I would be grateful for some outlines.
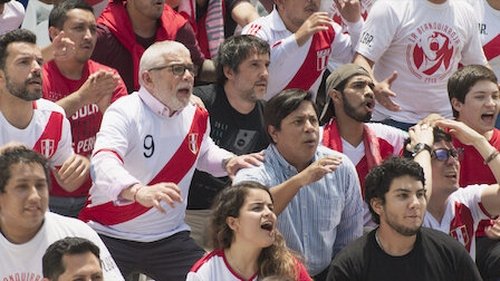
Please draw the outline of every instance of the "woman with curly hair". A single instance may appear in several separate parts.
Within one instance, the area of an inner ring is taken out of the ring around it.
[[[242,182],[242,183],[226,188],[218,195],[214,202],[211,226],[211,236],[213,244],[215,250],[198,261],[187,275],[187,281],[230,280],[246,280],[253,281],[260,280],[268,276],[276,276],[286,280],[310,281],[311,279],[302,263],[294,256],[286,246],[283,238],[276,228],[276,216],[273,211],[274,206],[271,194],[265,186],[255,182]]]

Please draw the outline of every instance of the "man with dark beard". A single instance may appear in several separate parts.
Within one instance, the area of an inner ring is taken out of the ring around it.
[[[337,256],[331,264],[327,280],[340,280],[359,281],[384,280],[388,281],[399,280],[415,281],[425,280],[429,281],[440,280],[458,280],[469,281],[482,280],[472,260],[464,249],[450,237],[438,231],[421,227],[423,222],[427,204],[426,193],[430,191],[429,182],[425,186],[424,170],[417,162],[407,159],[391,157],[380,165],[374,168],[367,176],[365,200],[369,205],[374,221],[380,223],[379,227],[352,243],[341,252]],[[415,156],[421,160],[430,159],[430,154],[424,149]],[[426,128],[426,134],[433,131]]]
[[[343,153],[355,164],[359,179],[362,193],[364,192],[364,182],[369,170],[380,163],[389,156],[399,154],[403,146],[404,140],[408,137],[407,133],[396,128],[378,123],[364,123],[370,121],[375,102],[373,90],[373,82],[368,72],[363,68],[354,64],[345,64],[331,73],[327,80],[327,93],[332,102],[326,104],[321,119],[329,122],[324,127],[322,141],[323,145]],[[373,225],[367,206],[365,204],[365,217],[364,222],[365,226]]]
[[[0,38],[0,145],[15,141],[24,144],[48,158],[53,169],[53,174],[58,184],[67,191],[73,191],[83,183],[89,173],[89,162],[86,158],[74,154],[71,145],[71,135],[69,121],[65,118],[63,108],[49,101],[42,99],[42,83],[41,72],[42,58],[40,49],[35,45],[36,37],[32,32],[21,29],[8,32]]]

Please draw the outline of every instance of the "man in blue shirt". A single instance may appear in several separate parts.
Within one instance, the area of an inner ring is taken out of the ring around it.
[[[284,236],[288,246],[303,256],[310,274],[317,280],[325,280],[328,266],[334,256],[351,241],[361,236],[363,223],[362,219],[363,209],[358,179],[353,163],[344,155],[319,145],[319,124],[316,110],[311,94],[299,89],[290,89],[280,93],[267,102],[264,112],[264,121],[272,144],[265,151],[265,160],[262,166],[240,170],[233,183],[250,180],[256,181],[269,186],[274,199],[275,211],[278,215],[278,227]]]

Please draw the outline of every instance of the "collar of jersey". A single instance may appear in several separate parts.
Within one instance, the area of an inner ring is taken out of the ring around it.
[[[166,118],[171,118],[179,114],[182,110],[177,111],[171,116],[170,117],[171,111],[169,108],[164,105],[143,87],[141,87],[138,92],[138,94],[141,99],[146,105],[148,107],[156,114],[161,117]]]

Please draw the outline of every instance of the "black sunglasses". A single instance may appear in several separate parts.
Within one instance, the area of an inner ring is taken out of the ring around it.
[[[450,157],[452,157],[458,160],[462,160],[463,153],[463,149],[462,148],[456,149],[448,149],[440,148],[433,150],[433,151],[431,156],[439,161],[443,161],[443,162],[447,161]]]

